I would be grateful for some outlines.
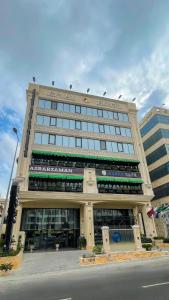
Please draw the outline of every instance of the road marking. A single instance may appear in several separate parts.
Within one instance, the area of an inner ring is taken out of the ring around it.
[[[144,286],[141,287],[143,288],[147,288],[157,286],[164,285],[168,285],[169,283],[169,282],[164,282],[162,283],[158,283]]]
[[[72,300],[72,298],[65,298],[63,299],[58,299],[61,300]]]

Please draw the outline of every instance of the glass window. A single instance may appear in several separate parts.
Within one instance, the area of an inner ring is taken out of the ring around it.
[[[63,147],[69,147],[69,137],[65,136],[63,136],[63,140],[62,144],[63,142]]]
[[[99,124],[99,132],[104,133],[104,125]]]
[[[106,141],[100,141],[100,149],[102,150],[106,150]]]
[[[128,144],[129,154],[134,154],[134,148],[133,144]]]
[[[88,107],[87,108],[87,115],[93,116],[92,115],[92,108]]]
[[[117,151],[118,153],[117,143],[118,142],[112,142],[112,151],[116,153]]]
[[[84,131],[88,131],[88,127],[87,124],[88,126],[87,122],[82,122],[82,130]]]
[[[109,125],[104,125],[105,132],[106,134],[110,134],[110,130]]]
[[[48,143],[49,138],[49,134],[42,134],[42,144],[47,145]]]
[[[93,123],[94,131],[94,132],[99,133],[99,124],[97,124]]]
[[[116,135],[120,135],[121,134],[120,127],[115,126],[115,131]]]
[[[123,149],[123,144],[121,143],[117,143],[118,151],[119,152],[124,152]]]
[[[58,103],[57,106],[57,110],[60,111],[64,111],[63,107],[63,103]]]
[[[41,138],[42,134],[40,133],[35,133],[34,143],[37,144],[41,144],[42,142],[41,143]]]
[[[131,129],[129,128],[125,128],[126,130],[126,136],[131,137],[132,136],[131,131]]]
[[[115,127],[113,126],[109,126],[110,132],[110,134],[115,135]]]
[[[71,113],[75,113],[75,105],[70,105],[70,111]]]
[[[118,113],[119,120],[122,121],[123,121],[123,114],[122,113]]]
[[[95,146],[95,150],[99,151],[100,149],[100,141],[98,140],[94,140]]]
[[[69,112],[69,104],[64,103],[64,112]]]
[[[74,148],[75,146],[75,138],[73,137],[69,137],[69,147]]]
[[[76,146],[76,147],[80,147],[81,149],[82,143],[82,139],[80,138],[76,138],[76,144],[75,142]]]
[[[63,128],[69,129],[69,120],[67,119],[63,119],[62,122]]]
[[[82,106],[81,109],[81,114],[82,114],[86,115],[87,113],[87,108]]]
[[[49,138],[49,144],[55,144],[55,135],[51,135],[50,133]]]
[[[74,131],[75,127],[75,120],[70,120],[70,129],[73,129]]]
[[[108,111],[104,110],[103,111],[103,118],[107,118],[105,119],[109,118]]]
[[[76,129],[81,130],[81,122],[80,121],[76,121],[75,125],[76,127]]]
[[[51,109],[51,101],[45,101],[45,109]]]
[[[60,118],[57,118],[57,126],[58,128],[62,128],[63,126],[62,125],[62,121],[64,121]]]
[[[113,112],[113,118],[117,120],[118,120],[118,113],[117,112]]]
[[[46,116],[44,116],[44,124],[45,126],[49,126],[50,124],[50,117]]]
[[[96,116],[97,118],[97,109],[93,108],[93,116]]]
[[[56,137],[56,145],[58,146],[62,146],[62,136],[58,135]]]
[[[56,110],[57,108],[57,102],[52,101],[51,104],[51,108]]]
[[[112,142],[106,142],[107,148],[107,150],[112,152]]]
[[[43,116],[39,115],[37,115],[37,124],[39,125],[43,125],[43,118],[44,120]]]
[[[50,119],[50,125],[52,126],[56,126],[56,118],[52,117]]]
[[[38,106],[43,109],[45,108],[45,100],[41,99],[39,99],[39,105]]]
[[[128,122],[129,121],[128,114],[124,113],[123,114],[123,121]]]
[[[88,139],[88,146],[90,150],[94,150],[95,149],[94,140],[90,139]]]
[[[75,109],[76,113],[79,113],[80,115],[81,111],[81,107],[77,105],[76,104]]]
[[[108,111],[108,115],[109,119],[113,119],[113,112],[112,111]]]
[[[83,138],[82,141],[82,148],[88,149],[88,139]]]
[[[103,111],[98,109],[97,111],[98,117],[102,117],[103,115]]]
[[[129,153],[128,144],[124,143],[123,142],[123,147],[124,153],[128,154]]]
[[[88,122],[88,130],[89,132],[93,132],[94,127],[93,129],[93,123]]]
[[[120,130],[121,128],[121,134],[122,136],[126,136],[126,128],[121,127]]]

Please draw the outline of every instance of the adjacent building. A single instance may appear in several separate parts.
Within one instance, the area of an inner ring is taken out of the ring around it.
[[[27,91],[27,106],[17,171],[16,179],[19,183],[19,189],[20,205],[17,210],[17,218],[13,231],[16,241],[20,230],[26,232],[26,250],[33,241],[36,249],[54,248],[54,241],[58,240],[61,247],[78,247],[79,236],[86,236],[87,246],[90,250],[101,238],[101,226],[106,225],[112,228],[130,228],[134,224],[140,224],[141,233],[151,238],[156,235],[154,220],[146,215],[153,195],[152,189],[137,121],[135,104],[117,100],[101,97],[30,83]]]
[[[144,117],[140,124],[140,130],[142,138],[145,153],[148,167],[154,193],[154,197],[152,203],[153,207],[160,207],[161,205],[169,203],[169,110],[163,108],[153,107]],[[163,235],[167,235],[166,230]],[[156,225],[158,226],[159,221]]]

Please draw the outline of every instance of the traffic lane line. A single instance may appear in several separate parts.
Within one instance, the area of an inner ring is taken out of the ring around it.
[[[161,282],[163,283],[159,283],[148,285],[142,286],[142,288],[148,288],[157,286],[168,285],[169,283],[169,282]]]

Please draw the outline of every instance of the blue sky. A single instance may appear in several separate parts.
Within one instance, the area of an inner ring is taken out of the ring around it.
[[[122,93],[124,100],[130,100],[136,96],[140,118],[154,105],[161,105],[165,102],[169,106],[169,20],[168,16],[169,6],[169,0],[143,0],[139,1],[131,0],[22,0],[2,0],[0,12],[0,121],[0,194],[5,195],[16,140],[12,132],[12,127],[17,127],[21,138],[22,128],[26,103],[25,91],[29,81],[36,75],[37,83],[49,85],[53,79],[58,88],[67,88],[71,82],[74,90],[84,92],[89,86],[92,94],[101,95],[106,89],[108,97],[116,97]]]

